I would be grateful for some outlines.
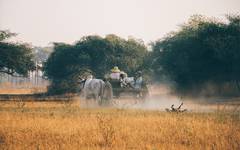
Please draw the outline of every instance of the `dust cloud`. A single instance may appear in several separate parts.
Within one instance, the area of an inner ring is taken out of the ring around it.
[[[239,101],[235,99],[225,99],[218,97],[214,97],[208,98],[204,97],[188,98],[187,97],[183,98],[173,94],[173,92],[171,91],[169,86],[165,85],[159,85],[155,86],[149,87],[150,95],[146,100],[138,102],[132,105],[128,103],[128,108],[150,110],[156,110],[165,111],[167,107],[169,110],[173,104],[175,109],[176,108],[177,108],[183,103],[181,110],[185,109],[189,112],[215,112],[220,110],[223,111],[231,110],[236,109],[236,106],[239,106],[239,103],[235,104],[234,101]],[[228,100],[231,103],[227,103]]]
[[[157,85],[149,87],[149,96],[144,100],[140,99],[135,96],[131,95],[121,95],[120,98],[115,98],[107,105],[101,105],[101,106],[97,104],[93,100],[81,101],[80,104],[82,108],[95,108],[106,107],[110,108],[127,109],[135,109],[150,110],[154,110],[165,111],[166,108],[171,109],[171,106],[174,105],[174,108],[178,108],[181,104],[183,101],[183,104],[181,108],[181,110],[185,109],[189,112],[213,112],[218,110],[224,107],[224,109],[230,106],[228,106],[217,103],[206,103],[206,99],[204,98],[182,98],[172,93],[169,86],[165,85]]]
[[[117,106],[117,107],[122,108],[136,109],[153,110],[159,110],[164,111],[166,108],[170,108],[172,104],[174,107],[178,107],[182,102],[181,98],[175,95],[171,94],[171,91],[169,87],[165,86],[161,85],[163,86],[153,86],[149,87],[149,96],[144,100],[139,99],[135,98],[123,98],[115,100],[119,102]],[[181,107],[185,109],[186,108],[184,105]]]

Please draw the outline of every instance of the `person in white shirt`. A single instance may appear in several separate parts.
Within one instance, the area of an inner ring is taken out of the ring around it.
[[[120,86],[123,87],[127,87],[128,85],[126,78],[127,80],[127,74],[125,72],[121,71],[120,74]]]
[[[142,72],[140,71],[138,71],[136,75],[135,82],[135,87],[134,85],[135,89],[141,89],[142,87],[143,80],[142,76]]]

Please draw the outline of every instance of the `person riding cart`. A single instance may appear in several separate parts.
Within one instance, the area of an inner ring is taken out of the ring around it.
[[[134,87],[136,89],[141,89],[142,87],[143,81],[142,72],[140,71],[139,70],[136,74],[135,78],[135,82]]]
[[[110,79],[111,80],[119,81],[120,83],[120,85],[123,89],[123,87],[127,87],[128,84],[126,78],[127,80],[127,74],[119,69],[116,65],[112,70],[111,68]]]
[[[148,90],[146,86],[144,86],[142,74],[141,70],[137,72],[134,77],[128,77],[127,73],[124,73],[126,72],[120,70],[117,66],[116,66],[112,68],[110,74],[109,74],[104,77],[108,79],[111,84],[113,89],[113,95],[116,97],[120,97],[121,93],[130,94],[131,96],[131,94],[141,98],[145,98],[148,94]]]
[[[127,74],[125,72],[121,71],[120,74],[120,81],[119,79],[120,83],[120,86],[123,88],[129,87],[129,83],[127,79]]]
[[[119,68],[116,66],[112,69],[111,70],[110,79],[111,79],[115,80],[113,79],[118,80],[120,79],[120,72],[121,72]]]

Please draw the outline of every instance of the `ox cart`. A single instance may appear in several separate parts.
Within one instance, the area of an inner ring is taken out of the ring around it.
[[[118,98],[124,95],[127,96],[125,95],[129,96],[133,96],[137,98],[144,99],[149,95],[149,93],[147,85],[145,82],[143,82],[140,88],[135,88],[133,85],[129,84],[125,86],[122,86],[120,80],[112,79],[109,82],[111,83],[113,92],[113,96],[116,98]]]

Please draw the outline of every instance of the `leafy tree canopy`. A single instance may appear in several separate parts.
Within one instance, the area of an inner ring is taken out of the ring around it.
[[[0,30],[0,72],[2,73],[6,73],[11,75],[15,75],[17,74],[27,76],[29,70],[33,70],[34,68],[34,63],[32,60],[33,56],[31,47],[26,44],[20,44],[5,42],[5,40],[11,37],[17,35],[14,33],[12,33],[8,31],[4,31]]]
[[[147,54],[147,50],[143,43],[136,39],[132,38],[128,40],[123,39],[115,35],[108,35],[104,38],[97,36],[87,36],[82,38],[73,45],[62,43],[54,43],[54,50],[45,65],[45,71],[46,75],[52,82],[52,83],[49,89],[51,93],[55,93],[76,92],[77,88],[77,84],[76,79],[83,73],[90,72],[98,78],[103,78],[105,74],[110,72],[111,68],[114,66],[118,66],[122,70],[126,72],[131,75],[143,65],[143,57]]]
[[[194,87],[200,88],[203,84],[210,81],[215,83],[232,82],[234,81],[239,82],[240,78],[240,16],[236,15],[231,15],[226,17],[228,21],[224,23],[213,18],[208,18],[197,15],[190,17],[189,21],[181,26],[179,31],[170,33],[164,38],[155,42],[153,45],[152,63],[152,67],[155,72],[156,77],[160,77],[160,75],[165,74],[176,83],[178,90],[188,90]]]

